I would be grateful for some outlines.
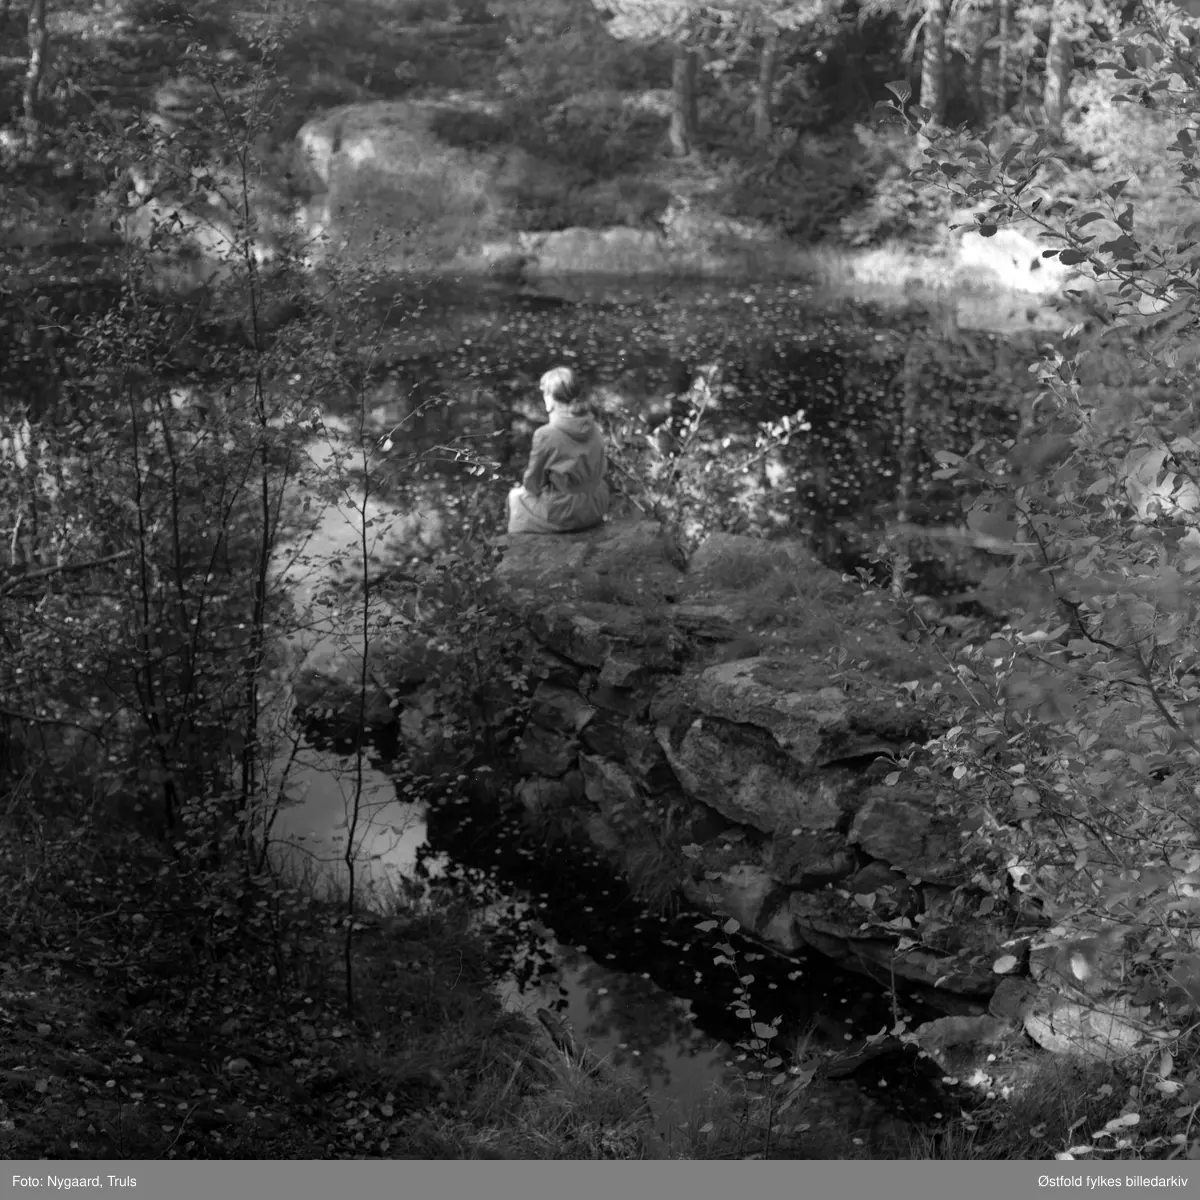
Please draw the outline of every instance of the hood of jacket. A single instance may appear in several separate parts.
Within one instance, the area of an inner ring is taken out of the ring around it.
[[[556,411],[551,416],[550,423],[556,428],[561,430],[576,441],[585,442],[589,439],[595,427],[594,418],[589,414],[576,415],[565,411]]]

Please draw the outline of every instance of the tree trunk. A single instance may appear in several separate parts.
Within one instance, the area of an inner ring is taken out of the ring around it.
[[[669,137],[672,153],[677,157],[687,156],[695,146],[698,122],[697,111],[696,86],[697,65],[695,52],[679,44],[676,48],[673,66],[673,90]]]
[[[1043,100],[1046,128],[1054,137],[1061,137],[1062,123],[1067,106],[1071,73],[1073,66],[1074,51],[1070,36],[1071,30],[1067,5],[1060,0],[1056,0],[1052,8],[1050,29],[1046,54],[1046,67]]]
[[[926,0],[920,96],[920,105],[930,111],[932,121],[939,124],[943,121],[945,106],[945,29],[948,0]]]
[[[998,14],[998,40],[994,103],[996,118],[1003,117],[1008,111],[1009,42],[1011,35],[1011,17],[1012,5],[1011,0],[997,0]]]
[[[46,15],[47,0],[33,0],[29,14],[27,30],[29,52],[23,98],[26,133],[31,137],[37,132],[37,117],[41,93],[41,86],[47,62],[49,43]]]
[[[772,130],[772,89],[776,64],[779,38],[778,30],[771,28],[764,33],[760,54],[758,79],[754,107],[754,137],[756,142],[763,143],[769,140]]]
[[[979,45],[969,63],[969,85],[972,109],[975,120],[981,123],[987,123],[987,99],[985,85],[985,50]]]

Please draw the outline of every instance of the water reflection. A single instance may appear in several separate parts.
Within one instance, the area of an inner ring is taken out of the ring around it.
[[[688,910],[671,917],[649,913],[632,898],[594,850],[532,846],[520,820],[464,798],[426,809],[400,800],[382,763],[364,764],[357,820],[351,821],[359,777],[354,763],[331,749],[307,748],[291,771],[273,835],[278,855],[345,887],[347,847],[352,836],[364,902],[382,908],[391,900],[418,898],[431,878],[463,887],[475,911],[477,927],[494,954],[504,1002],[534,1015],[542,1007],[566,1017],[578,1045],[636,1080],[652,1097],[663,1132],[699,1108],[713,1085],[728,1085],[741,1075],[735,1045],[749,1030],[732,1013],[745,1001],[763,1022],[782,1017],[781,1043],[789,1044],[811,1026],[819,1030],[815,1052],[829,1058],[889,1023],[890,998],[864,978],[843,976],[830,962],[818,958],[791,961],[769,954],[733,934],[739,968],[753,972],[753,984],[742,990],[738,972],[714,964],[716,934],[701,932],[702,914]],[[907,1060],[889,1065],[878,1059],[871,1068],[889,1108],[912,1120],[926,1120],[944,1101],[922,1064]],[[852,1107],[867,1103],[867,1093],[848,1083]]]
[[[501,994],[507,1006],[532,1016],[540,1006],[555,1009],[566,1019],[581,1050],[586,1049],[612,1069],[631,1078],[648,1091],[662,1132],[688,1118],[697,1102],[714,1083],[727,1079],[731,1047],[696,1026],[691,1002],[661,990],[644,974],[632,974],[599,964],[574,947],[561,944],[547,931],[544,944],[556,965],[553,973],[524,988],[512,977],[501,982]]]
[[[615,1069],[631,1076],[650,1093],[663,1128],[682,1119],[712,1085],[725,1077],[729,1046],[696,1026],[691,1002],[659,988],[648,975],[606,966],[555,935],[545,893],[512,894],[486,872],[452,860],[429,847],[425,806],[398,800],[394,782],[379,764],[363,763],[360,788],[357,764],[334,750],[307,746],[289,763],[284,790],[288,802],[279,808],[271,833],[278,861],[321,873],[334,889],[346,886],[346,848],[352,835],[363,902],[380,907],[399,891],[411,894],[413,880],[455,875],[472,881],[479,904],[478,923],[484,935],[505,942],[509,968],[498,983],[503,1003],[532,1017],[540,1007],[558,1011],[568,1020],[578,1043]]]
[[[336,889],[344,889],[348,877],[347,850],[352,841],[356,876],[364,903],[380,908],[415,875],[420,861],[422,877],[437,877],[446,869],[437,856],[417,855],[428,840],[425,805],[399,800],[393,780],[378,766],[364,759],[360,765],[331,749],[303,746],[290,761],[276,763],[275,778],[281,780],[285,799],[276,812],[271,831],[272,845],[278,862],[300,870],[316,870]]]

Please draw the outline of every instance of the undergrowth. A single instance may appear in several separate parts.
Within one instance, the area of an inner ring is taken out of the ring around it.
[[[0,963],[0,1145],[6,1158],[119,1159],[188,1158],[635,1158],[653,1152],[653,1131],[636,1088],[568,1061],[521,1017],[504,1011],[492,986],[499,965],[474,912],[451,894],[358,919],[356,1017],[347,1019],[342,990],[342,906],[314,900],[305,889],[265,877],[232,888],[228,908],[213,912],[204,938],[187,915],[188,880],[176,865],[134,834],[102,834],[89,823],[39,821],[8,812],[0,860],[7,931]]]
[[[1186,1148],[1196,1118],[1200,1079],[1176,1086],[1161,1074],[1162,1060],[1156,1057],[1150,1064],[1090,1062],[1069,1057],[1046,1056],[1004,1095],[995,1094],[969,1114],[962,1114],[943,1130],[915,1135],[910,1150],[913,1159],[982,1160],[1089,1158],[1095,1161],[1175,1158]],[[1192,1044],[1180,1048],[1180,1058],[1195,1062],[1196,1047]]]

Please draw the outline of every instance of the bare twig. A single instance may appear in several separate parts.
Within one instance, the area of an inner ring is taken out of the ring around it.
[[[124,550],[101,558],[72,563],[67,563],[41,568],[12,575],[0,587],[0,596],[9,594],[31,581],[61,574],[78,572],[100,567],[131,557],[132,550]]]
[[[180,1122],[179,1128],[174,1138],[164,1150],[160,1156],[160,1158],[170,1153],[181,1137],[188,1121],[199,1106],[200,1102],[196,1101],[188,1110],[184,1115]]]
[[[6,708],[0,706],[0,716],[26,723],[33,724],[77,729],[99,740],[103,740],[97,731],[72,720],[52,717]]]

